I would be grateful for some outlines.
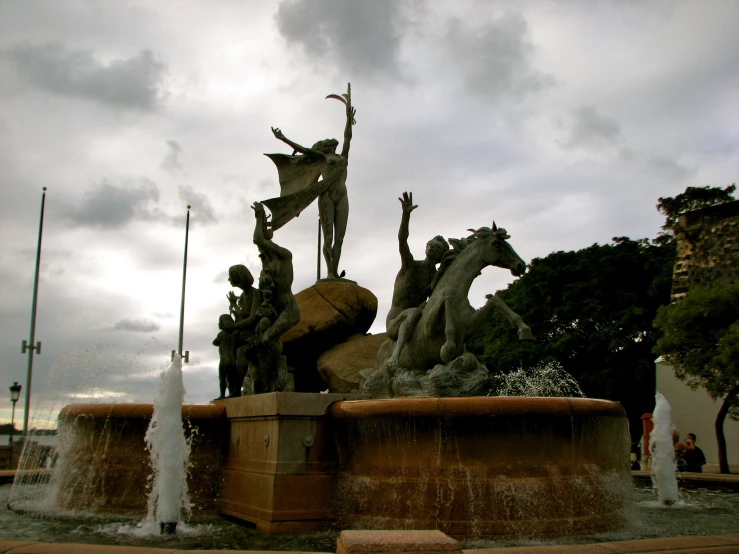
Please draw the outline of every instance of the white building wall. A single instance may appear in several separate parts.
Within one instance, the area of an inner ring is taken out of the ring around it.
[[[688,433],[694,433],[697,437],[696,444],[703,450],[708,463],[718,463],[718,456],[714,425],[716,416],[722,401],[713,401],[703,389],[691,390],[686,383],[675,378],[672,367],[662,363],[658,360],[656,364],[656,390],[665,397],[671,406],[672,423],[679,430],[682,441]],[[739,464],[739,422],[732,420],[727,416],[724,425],[724,432],[727,443],[727,454],[729,464],[734,465]]]

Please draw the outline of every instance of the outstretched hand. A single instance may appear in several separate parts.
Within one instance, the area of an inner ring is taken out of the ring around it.
[[[257,218],[262,218],[265,216],[265,212],[264,207],[260,202],[253,202],[255,203],[251,206],[254,211]]]
[[[255,213],[255,217],[257,221],[257,227],[262,229],[261,230],[262,239],[269,241],[273,236],[273,231],[269,220],[271,216],[266,215],[263,204],[259,202],[253,202],[255,203],[251,206]],[[255,228],[255,241],[257,232]]]
[[[413,205],[412,194],[413,193],[403,192],[403,197],[399,199],[402,205],[403,214],[408,213],[408,214],[418,207],[417,205]]]
[[[283,141],[287,140],[285,136],[279,128],[275,127],[271,127],[271,129],[273,133],[276,138],[282,141]]]

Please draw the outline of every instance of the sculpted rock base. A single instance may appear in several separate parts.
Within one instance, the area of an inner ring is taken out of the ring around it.
[[[317,361],[321,355],[355,335],[364,335],[373,323],[377,312],[377,299],[372,292],[348,280],[333,280],[319,282],[295,295],[301,315],[301,321],[282,336],[283,352],[295,375],[295,390],[302,392],[318,392],[332,385],[323,380],[317,369]],[[373,361],[364,367],[373,367]]]
[[[298,324],[283,335],[282,340],[285,348],[291,348],[310,342],[324,351],[356,334],[365,334],[373,322],[377,312],[377,298],[368,290],[348,280],[324,280],[294,295],[302,317]]]
[[[321,355],[317,361],[317,371],[332,393],[348,393],[359,388],[359,372],[364,369],[370,369],[374,366],[378,350],[381,345],[387,338],[386,333],[374,335],[362,335],[358,334],[351,337],[345,342],[335,346]]]
[[[413,397],[431,396],[436,397],[453,397],[486,396],[491,386],[491,377],[486,367],[480,363],[473,354],[467,352],[446,364],[437,364],[431,371],[411,370],[402,367],[392,368],[386,366],[372,372],[365,372],[366,379],[361,384],[359,392],[369,394],[374,398]]]

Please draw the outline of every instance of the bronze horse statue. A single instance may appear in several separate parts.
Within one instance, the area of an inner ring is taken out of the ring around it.
[[[422,308],[422,314],[411,336],[399,354],[397,367],[414,373],[418,376],[437,369],[440,364],[448,366],[464,355],[464,362],[455,366],[470,368],[471,361],[475,367],[480,366],[472,354],[466,353],[465,342],[472,332],[482,327],[493,312],[498,309],[518,330],[518,337],[523,340],[534,340],[530,328],[497,296],[488,294],[486,305],[476,310],[470,304],[467,296],[472,283],[485,267],[494,266],[509,269],[514,276],[521,276],[526,270],[526,265],[507,241],[510,237],[503,228],[498,228],[494,222],[492,228],[483,227],[472,232],[468,238],[448,240],[453,248],[444,255],[435,284],[428,300]],[[395,367],[387,364],[397,341],[388,338],[379,349],[374,371],[367,379],[365,390],[372,389],[372,381],[376,383],[387,379],[392,382]]]

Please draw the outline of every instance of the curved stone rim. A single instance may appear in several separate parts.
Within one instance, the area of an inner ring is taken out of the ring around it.
[[[626,417],[626,412],[620,403],[607,400],[585,398],[545,397],[457,397],[451,398],[422,397],[388,399],[339,401],[331,405],[328,411],[334,419],[355,419],[371,417],[460,417],[529,415],[534,414],[554,416],[569,416],[573,415],[609,417]]]
[[[95,419],[118,418],[136,418],[151,419],[153,412],[153,404],[146,404],[136,403],[126,404],[106,403],[102,404],[74,404],[65,406],[60,412],[59,419],[63,420],[83,417]],[[207,404],[209,405],[182,405],[182,417],[192,419],[226,419],[226,410],[224,405]]]

